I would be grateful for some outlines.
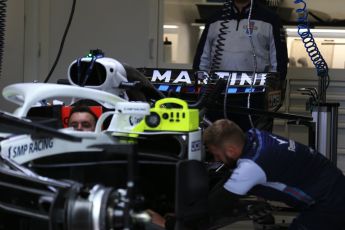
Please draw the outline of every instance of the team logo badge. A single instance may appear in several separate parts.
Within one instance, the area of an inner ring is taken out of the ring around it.
[[[255,22],[254,21],[250,21],[249,23],[249,27],[248,25],[245,26],[246,30],[247,35],[248,34],[252,34],[254,30],[257,30],[257,27],[255,27]]]

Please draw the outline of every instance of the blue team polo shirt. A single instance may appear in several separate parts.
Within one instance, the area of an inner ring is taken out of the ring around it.
[[[345,178],[341,171],[322,155],[307,146],[291,140],[266,132],[255,129],[250,129],[246,135],[246,142],[241,156],[237,163],[237,166],[230,177],[224,185],[225,189],[233,193],[240,195],[244,195],[248,194],[260,196],[268,200],[280,201],[297,208],[302,209],[307,209],[311,207],[335,211],[345,209]]]

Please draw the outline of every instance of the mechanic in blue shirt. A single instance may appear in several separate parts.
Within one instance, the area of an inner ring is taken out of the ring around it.
[[[234,168],[232,174],[226,179],[224,184],[211,194],[210,213],[215,216],[225,211],[221,209],[226,200],[229,204],[236,202],[242,195],[255,195],[269,200],[280,201],[298,209],[300,213],[291,224],[289,229],[320,230],[330,229],[334,230],[345,229],[345,177],[342,172],[321,154],[302,144],[267,132],[252,129],[245,133],[233,121],[222,119],[215,122],[206,129],[203,135],[205,145],[215,158]]]

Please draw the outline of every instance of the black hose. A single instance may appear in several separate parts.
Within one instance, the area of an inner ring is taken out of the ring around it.
[[[191,104],[188,104],[189,108],[195,108],[199,109],[203,108],[207,109],[208,102],[211,102],[212,104],[213,99],[216,100],[216,97],[220,91],[221,93],[223,89],[218,89],[222,86],[221,85],[222,82],[217,79],[216,75],[213,76],[208,78],[208,81],[205,87],[205,89],[203,93],[201,95],[199,99],[195,102]],[[198,80],[196,76],[196,81]]]
[[[47,83],[49,80],[56,67],[61,55],[68,32],[73,18],[75,10],[76,0],[73,0],[73,2],[69,18],[68,22],[63,35],[60,45],[58,53],[56,58],[45,80],[44,79],[44,83]]]
[[[205,87],[205,91],[195,103],[189,105],[190,108],[202,108],[210,99],[211,95],[216,96],[214,95],[222,91],[216,91],[217,86],[211,83],[216,80],[213,75],[215,70],[219,70],[221,63],[224,49],[223,49],[226,38],[228,28],[228,23],[230,22],[230,18],[232,9],[232,0],[227,0],[224,4],[222,10],[222,18],[221,25],[218,36],[216,42],[214,54],[211,61],[209,73],[207,76],[207,84]],[[195,76],[195,83],[199,80],[197,76]]]
[[[225,44],[223,43],[226,39],[227,31],[229,27],[227,25],[230,21],[231,12],[232,8],[232,0],[227,0],[224,4],[222,10],[223,11],[222,16],[223,20],[220,22],[221,26],[219,30],[219,33],[217,38],[215,47],[216,47],[214,56],[213,56],[210,68],[210,71],[218,70],[220,67],[222,59],[224,49],[223,48]]]
[[[211,81],[215,82],[216,80],[213,75],[215,70],[219,70],[221,63],[224,49],[223,48],[225,44],[224,43],[226,39],[227,31],[229,29],[228,24],[230,22],[230,18],[232,9],[232,0],[227,0],[224,4],[222,10],[222,20],[220,23],[221,26],[219,30],[218,36],[216,42],[214,54],[210,67],[210,71],[207,85],[206,85],[204,94],[200,97],[198,101],[189,107],[196,108],[200,108],[207,104],[207,101],[211,101],[210,98],[215,99],[216,95],[224,90],[217,90],[223,83],[218,84],[218,81],[215,86]]]
[[[0,75],[1,77],[2,69],[2,65],[4,49],[5,31],[6,13],[6,4],[7,0],[0,0]]]

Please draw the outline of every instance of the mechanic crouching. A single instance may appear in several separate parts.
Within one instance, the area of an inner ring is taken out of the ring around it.
[[[239,198],[245,195],[255,195],[268,200],[279,201],[295,208],[300,212],[288,229],[293,230],[324,230],[328,229],[337,230],[345,229],[345,178],[342,172],[321,154],[306,146],[288,139],[255,129],[251,129],[245,134],[238,125],[229,120],[222,119],[215,122],[205,130],[203,138],[208,150],[214,157],[234,170],[221,186],[214,188],[210,195],[210,210],[211,220],[226,214],[231,205],[235,206]]]

